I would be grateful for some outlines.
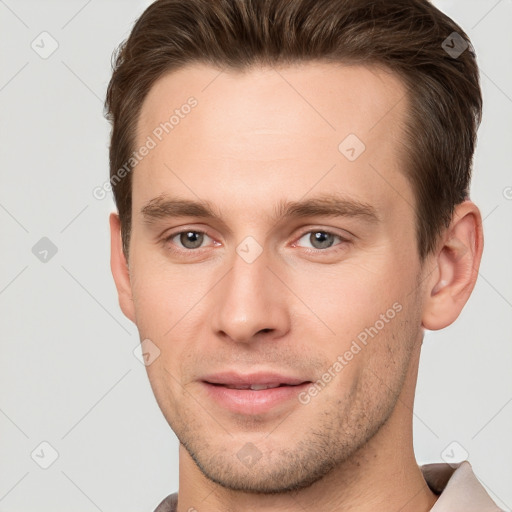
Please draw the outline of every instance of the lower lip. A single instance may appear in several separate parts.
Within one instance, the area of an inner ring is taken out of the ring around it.
[[[233,389],[220,385],[215,385],[203,381],[202,384],[209,396],[217,403],[223,407],[233,412],[245,414],[261,414],[269,411],[280,404],[294,400],[298,403],[298,394],[306,389],[311,383],[307,382],[302,384],[292,386],[290,385],[262,390],[247,390]]]

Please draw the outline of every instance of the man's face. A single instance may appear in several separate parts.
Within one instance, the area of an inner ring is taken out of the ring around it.
[[[138,127],[136,149],[150,137],[158,143],[137,166],[133,175],[133,213],[129,263],[134,317],[142,340],[149,339],[161,353],[146,369],[160,409],[188,453],[207,477],[229,488],[268,492],[310,485],[373,438],[392,413],[402,390],[414,386],[411,369],[421,338],[422,290],[418,285],[422,271],[416,245],[413,191],[405,176],[400,151],[406,101],[404,87],[394,75],[365,67],[312,63],[274,69],[257,67],[244,75],[195,64],[163,77],[153,86],[143,105]],[[186,213],[165,201],[208,202],[218,217],[203,217],[189,208]],[[244,384],[251,380],[261,384],[289,384],[273,390],[233,390],[222,384]],[[179,120],[167,134],[157,129],[176,109],[180,110]],[[321,208],[295,208],[282,215],[289,203],[313,202],[322,198]],[[191,95],[198,101],[196,107],[180,109]],[[329,214],[325,208],[339,207],[338,215]]]

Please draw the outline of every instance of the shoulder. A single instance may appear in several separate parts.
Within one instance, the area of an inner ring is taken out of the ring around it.
[[[160,503],[157,507],[154,512],[176,512],[178,495],[177,493],[173,493],[168,496],[163,500]]]
[[[460,511],[469,512],[498,512],[501,510],[491,498],[475,475],[469,461],[464,461],[456,464],[428,464],[421,467],[425,480],[433,492],[439,495],[437,502],[431,510],[434,512],[456,512]]]

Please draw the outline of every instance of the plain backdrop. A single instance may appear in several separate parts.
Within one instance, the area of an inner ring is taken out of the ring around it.
[[[111,54],[150,2],[138,0],[32,0],[0,0],[0,29],[2,36],[0,87],[0,138],[1,142],[0,231],[2,254],[0,269],[0,512],[37,512],[152,511],[160,500],[178,488],[178,443],[156,404],[143,366],[137,358],[138,331],[120,312],[109,266],[108,214],[115,208],[110,196],[98,201],[91,192],[108,179],[108,140],[110,127],[103,115],[103,101],[110,74]],[[512,510],[512,269],[512,147],[511,0],[439,0],[434,3],[458,22],[471,38],[479,59],[485,109],[475,160],[472,196],[484,215],[485,252],[476,289],[459,319],[446,330],[425,335],[414,414],[415,448],[419,464],[448,458],[469,458],[475,473],[501,508]]]

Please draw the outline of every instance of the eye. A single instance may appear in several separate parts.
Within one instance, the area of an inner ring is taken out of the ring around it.
[[[183,248],[187,250],[191,250],[200,248],[205,238],[211,238],[205,233],[200,231],[190,230],[186,230],[176,233],[172,234],[166,238],[166,241],[178,246],[179,249]]]
[[[178,252],[180,251],[184,252],[197,250],[203,248],[203,243],[208,239],[216,245],[222,245],[214,241],[204,231],[190,230],[191,229],[173,233],[166,237],[164,241],[173,245],[172,249]],[[305,245],[306,249],[310,243],[309,247],[314,251],[326,252],[327,249],[337,245],[342,245],[350,240],[331,232],[317,229],[303,233],[299,239],[292,245]],[[338,239],[339,243],[334,242]]]
[[[328,249],[333,246],[335,239],[339,239],[341,243],[349,241],[348,240],[339,235],[327,231],[321,230],[313,230],[305,233],[298,239],[298,243],[305,238],[306,243],[310,243],[312,248],[316,250],[321,250]]]

